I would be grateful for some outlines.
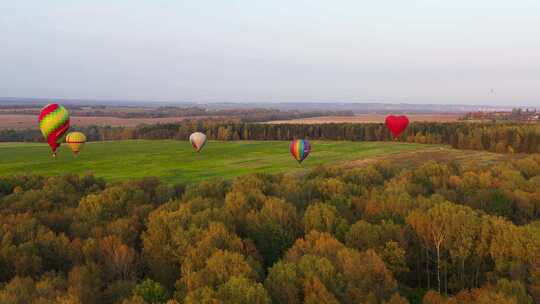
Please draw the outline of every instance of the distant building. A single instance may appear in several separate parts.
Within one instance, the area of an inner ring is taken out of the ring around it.
[[[525,109],[517,108],[510,111],[494,111],[488,112],[480,111],[467,113],[461,120],[468,121],[498,121],[521,122],[528,122],[533,123],[540,122],[540,110],[535,108],[536,109]]]

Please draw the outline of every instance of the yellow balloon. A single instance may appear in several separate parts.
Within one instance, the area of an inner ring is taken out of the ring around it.
[[[70,132],[66,137],[66,142],[69,146],[74,154],[78,154],[82,147],[86,141],[86,137],[83,133],[79,132]]]

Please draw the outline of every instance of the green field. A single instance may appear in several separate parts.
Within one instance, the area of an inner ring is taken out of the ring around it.
[[[281,172],[308,168],[321,164],[336,163],[352,160],[357,160],[407,151],[426,150],[434,147],[429,145],[386,142],[362,142],[312,141],[313,151],[301,166],[291,157],[288,148],[289,142],[281,141],[230,141],[226,142],[210,141],[200,154],[195,153],[188,141],[156,140],[131,140],[87,143],[79,156],[74,156],[65,144],[60,147],[57,159],[52,159],[47,144],[17,143],[0,143],[0,175],[9,175],[19,173],[35,173],[49,175],[72,173],[92,173],[109,181],[113,181],[150,176],[157,176],[168,182],[191,182],[214,177],[229,178],[251,172]]]

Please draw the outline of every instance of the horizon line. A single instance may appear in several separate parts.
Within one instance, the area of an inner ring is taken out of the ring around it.
[[[439,104],[435,103],[422,103],[406,102],[402,101],[398,102],[388,101],[309,101],[191,101],[169,100],[153,100],[131,99],[99,98],[76,98],[54,97],[26,97],[4,96],[0,96],[0,101],[8,99],[26,99],[39,101],[44,100],[55,101],[53,100],[84,102],[85,101],[96,103],[97,102],[112,102],[148,104],[148,103],[175,104],[240,104],[244,105],[253,104],[314,104],[357,105],[365,104],[392,105],[428,106],[443,106],[466,107],[506,108],[540,108],[540,106],[530,105],[515,105],[507,104],[493,105],[473,104],[455,103],[457,104],[447,103],[443,103]]]

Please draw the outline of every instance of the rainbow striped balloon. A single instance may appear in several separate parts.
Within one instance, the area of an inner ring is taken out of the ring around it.
[[[291,142],[290,147],[290,151],[294,158],[300,163],[308,156],[311,151],[311,146],[309,142],[307,140],[303,139],[296,139]]]
[[[55,157],[57,148],[59,147],[62,141],[64,135],[68,130],[70,126],[70,122],[69,115],[68,111],[62,106],[58,104],[52,104],[45,106],[41,111],[38,119],[40,129],[43,135],[46,139]]]

